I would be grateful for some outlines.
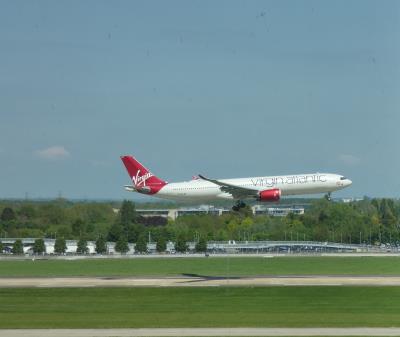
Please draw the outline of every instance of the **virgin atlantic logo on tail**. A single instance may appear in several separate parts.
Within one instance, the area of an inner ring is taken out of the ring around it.
[[[149,172],[141,176],[140,175],[140,170],[138,170],[136,174],[136,176],[132,176],[132,181],[134,186],[146,186],[146,180],[153,176],[153,174]]]

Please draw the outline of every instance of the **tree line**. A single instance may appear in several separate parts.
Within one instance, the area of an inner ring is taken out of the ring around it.
[[[125,200],[119,205],[106,202],[89,203],[85,202],[72,202],[62,199],[46,202],[30,202],[26,201],[12,202],[0,201],[0,239],[6,237],[25,238],[29,237],[40,238],[55,238],[59,240],[74,239],[78,241],[81,251],[85,253],[85,244],[88,240],[99,242],[99,252],[101,252],[101,243],[108,241],[116,242],[116,251],[127,251],[128,243],[136,243],[136,251],[145,251],[149,240],[157,243],[157,249],[162,252],[168,241],[175,242],[177,251],[184,251],[187,241],[201,242],[234,240],[239,241],[282,240],[296,240],[331,241],[349,243],[363,243],[376,244],[385,243],[400,244],[400,201],[392,199],[374,199],[364,198],[363,200],[346,203],[328,201],[324,199],[315,199],[302,215],[290,213],[287,217],[276,217],[265,215],[254,216],[249,207],[245,208],[238,212],[232,212],[218,216],[205,214],[180,216],[176,219],[142,218],[137,214],[135,202]]]

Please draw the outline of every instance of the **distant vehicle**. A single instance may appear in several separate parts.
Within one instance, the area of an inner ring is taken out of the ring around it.
[[[222,199],[229,199],[236,200],[236,204],[232,207],[236,211],[245,206],[244,200],[255,200],[261,202],[276,202],[280,200],[281,196],[326,193],[329,200],[332,192],[342,189],[351,185],[353,181],[341,175],[326,173],[318,173],[278,176],[269,176],[229,179],[211,179],[201,175],[194,177],[190,181],[184,182],[169,183],[155,176],[132,156],[127,155],[121,157],[133,184],[124,186],[127,191],[149,195],[171,200],[204,202]]]

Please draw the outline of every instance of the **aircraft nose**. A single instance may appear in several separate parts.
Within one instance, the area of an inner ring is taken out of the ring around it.
[[[353,182],[349,179],[347,179],[347,186],[350,186],[352,183]]]

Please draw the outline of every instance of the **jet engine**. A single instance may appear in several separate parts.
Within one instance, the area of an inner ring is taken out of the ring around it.
[[[259,192],[259,194],[258,201],[265,202],[272,202],[279,201],[281,196],[281,190],[279,189],[270,189],[268,190],[264,190]]]

